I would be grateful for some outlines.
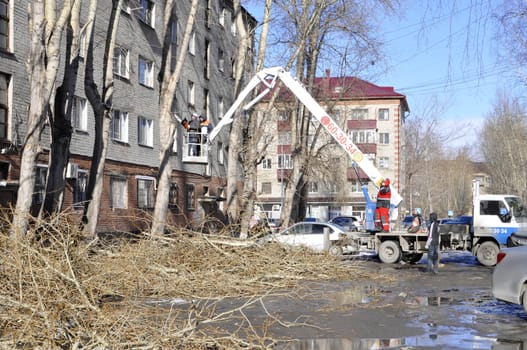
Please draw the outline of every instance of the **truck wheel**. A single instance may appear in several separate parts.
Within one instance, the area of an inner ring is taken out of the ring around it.
[[[401,260],[405,262],[411,264],[417,263],[423,256],[423,253],[403,253]]]
[[[334,256],[339,256],[343,255],[343,250],[341,246],[333,245],[329,248],[329,255]]]
[[[378,254],[380,259],[383,263],[387,263],[390,264],[395,263],[399,261],[401,257],[401,250],[399,245],[397,242],[390,240],[386,240],[381,243]]]
[[[492,266],[496,265],[497,261],[497,256],[499,251],[499,247],[495,243],[491,241],[486,241],[481,244],[477,250],[476,255],[477,258],[480,263],[485,266]]]

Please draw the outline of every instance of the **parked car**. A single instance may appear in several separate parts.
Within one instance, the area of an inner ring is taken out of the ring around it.
[[[324,251],[324,229],[329,229],[329,234],[330,246],[332,246],[338,241],[347,235],[346,231],[344,228],[332,223],[310,222],[303,222],[296,223],[278,233],[271,235],[266,238],[266,241],[273,241],[292,246],[303,246],[318,251]],[[337,255],[342,254],[342,249],[330,249],[330,254]]]
[[[518,246],[520,247],[506,248],[502,249],[502,251],[498,253],[497,264],[494,269],[492,277],[492,291],[493,295],[496,299],[511,303],[522,305],[527,313],[527,246]]]
[[[355,216],[337,216],[329,220],[329,223],[333,223],[338,225],[344,228],[349,231],[351,231],[358,232],[363,230],[363,225],[361,219]]]

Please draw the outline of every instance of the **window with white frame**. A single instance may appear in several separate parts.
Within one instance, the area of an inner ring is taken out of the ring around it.
[[[10,76],[2,73],[0,73],[0,139],[5,141],[8,137],[9,113],[9,92]]]
[[[318,183],[316,182],[311,181],[309,182],[308,183],[308,193],[318,193]]]
[[[224,98],[220,96],[218,99],[218,116],[220,119],[224,116],[225,112],[225,107]]]
[[[291,169],[293,168],[293,164],[292,159],[290,154],[282,154],[278,155],[278,169]]]
[[[378,112],[378,120],[383,121],[389,120],[389,109],[387,108],[380,108]]]
[[[335,183],[330,183],[328,184],[327,185],[329,194],[330,193],[337,193],[338,191],[338,185]]]
[[[39,205],[43,203],[45,195],[46,182],[48,167],[44,165],[37,165],[35,173],[35,183],[33,193],[33,204]]]
[[[382,144],[389,144],[389,133],[379,133],[379,143]]]
[[[83,131],[87,131],[87,125],[88,121],[87,112],[87,100],[84,98],[78,96],[74,96],[72,102],[72,115],[73,127],[77,130]]]
[[[75,178],[75,183],[73,197],[73,207],[77,209],[83,208],[87,198],[88,171],[83,170],[79,170],[78,173],[76,180]]]
[[[195,86],[194,82],[190,81],[188,81],[188,88],[187,95],[188,103],[190,106],[194,106],[195,104]]]
[[[10,11],[9,0],[0,0],[0,49],[8,51],[10,48]]]
[[[263,159],[262,164],[262,168],[265,169],[272,169],[272,159],[270,158],[265,158],[267,159]]]
[[[272,183],[270,182],[262,182],[261,186],[261,190],[262,194],[271,194],[272,192]]]
[[[113,66],[114,74],[125,78],[129,78],[129,50],[125,48],[116,46],[114,50],[114,55]]]
[[[114,110],[112,122],[111,136],[113,140],[124,142],[128,142],[128,113],[117,110]]]
[[[143,117],[139,117],[138,120],[138,143],[141,145],[146,146],[153,147],[153,134],[154,130],[153,125],[154,121],[152,119],[148,119]]]
[[[139,83],[148,87],[153,87],[154,74],[153,69],[153,61],[145,59],[146,58],[140,57],[139,56],[138,65],[138,77]]]
[[[375,143],[376,137],[376,131],[367,129],[361,130],[354,130],[348,129],[348,135],[352,140],[353,142],[357,144],[362,143]]]
[[[195,185],[193,184],[186,184],[186,209],[189,210],[194,210],[195,208]]]
[[[351,119],[354,120],[364,120],[368,119],[368,109],[364,108],[356,108],[351,110]]]
[[[379,157],[379,168],[388,168],[389,166],[389,157]]]
[[[126,177],[122,176],[118,176],[112,175],[114,176],[110,176],[110,205],[112,209],[125,209],[127,206],[127,184]]]
[[[224,152],[223,143],[219,142],[218,141],[217,152],[217,159],[219,164],[223,165],[224,163]]]
[[[149,0],[140,0],[140,8],[138,14],[138,18],[145,23],[151,27],[155,27],[155,5],[153,1]]]
[[[277,139],[278,145],[290,145],[291,143],[291,132],[279,132],[278,135],[278,141]]]
[[[196,51],[196,35],[193,31],[190,37],[188,50],[189,54],[194,55],[195,55]]]
[[[150,209],[154,207],[155,182],[155,178],[145,177],[137,177],[137,208]]]
[[[350,182],[350,183],[351,192],[357,193],[355,192],[361,192],[362,190],[362,186],[360,182],[355,180],[354,180]]]
[[[222,49],[218,49],[218,70],[222,72],[224,71],[225,67],[225,61],[224,52]]]
[[[179,204],[178,205],[179,199],[179,187],[177,183],[175,182],[171,182],[169,192],[169,202],[168,207],[178,212]]]

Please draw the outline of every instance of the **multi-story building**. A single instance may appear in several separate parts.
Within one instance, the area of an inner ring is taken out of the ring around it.
[[[121,9],[114,58],[114,75],[113,116],[109,148],[105,169],[104,189],[97,231],[134,230],[142,228],[154,205],[159,159],[159,86],[158,76],[162,62],[163,24],[166,16],[170,16],[168,36],[172,43],[174,58],[179,52],[189,11],[187,2],[176,2],[172,13],[164,14],[165,0],[125,0]],[[234,99],[233,86],[238,44],[232,0],[207,0],[200,3],[173,105],[173,114],[189,120],[192,113],[205,116],[213,124],[217,122]],[[29,0],[0,0],[0,205],[7,206],[16,202],[21,146],[27,131],[27,112],[30,101],[30,94],[26,65],[28,61],[30,37],[27,12]],[[224,146],[220,140],[210,151],[205,144],[195,156],[187,152],[189,139],[185,129],[178,125],[171,160],[173,169],[169,219],[173,222],[183,224],[202,215],[205,208],[210,207],[210,198],[221,197],[226,182],[223,161]],[[84,90],[84,76],[86,48],[83,32],[78,57],[80,62],[73,106],[71,152],[66,175],[67,187],[64,199],[64,206],[82,214],[95,134],[93,113]],[[103,1],[98,4],[94,48],[94,74],[96,83],[102,86],[103,63],[105,43],[112,2]],[[45,130],[43,152],[39,159],[33,206],[40,206],[45,185],[49,147],[49,130]],[[85,25],[88,12],[88,2],[83,2],[81,13],[81,26]],[[251,29],[257,24],[254,18],[244,11],[244,19]],[[64,73],[60,72],[57,84],[61,82]],[[249,61],[253,56],[250,48]],[[214,164],[212,173],[210,163]]]
[[[331,77],[328,69],[324,77],[316,78],[312,95],[317,101],[351,138],[360,149],[376,166],[384,177],[390,179],[392,185],[400,194],[404,186],[404,162],[401,156],[404,120],[409,110],[406,97],[395,91],[393,87],[378,86],[354,77]],[[338,215],[351,215],[364,217],[366,202],[361,188],[363,184],[367,184],[371,199],[376,200],[377,190],[362,170],[355,166],[345,151],[341,149],[323,129],[317,134],[318,124],[315,118],[311,118],[308,144],[313,144],[307,173],[308,187],[306,199],[307,216],[323,221]],[[273,218],[279,218],[285,187],[285,183],[292,167],[291,124],[289,118],[291,114],[288,110],[292,105],[291,93],[282,95],[262,129],[269,130],[270,136],[263,139],[268,143],[266,155],[257,170],[257,203],[260,209]]]

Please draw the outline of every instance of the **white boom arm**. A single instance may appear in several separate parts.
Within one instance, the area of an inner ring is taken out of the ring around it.
[[[242,108],[247,110],[265,96],[275,85],[279,78],[285,86],[290,89],[335,140],[348,154],[351,158],[365,173],[376,186],[379,187],[384,178],[377,168],[374,165],[360,150],[343,130],[339,126],[314,99],[299,81],[281,67],[271,67],[263,70],[257,73],[243,90],[217,126],[212,130],[209,136],[209,142],[212,142],[222,128],[233,121],[234,112],[238,109],[250,92],[260,84],[264,84],[267,88],[255,98]],[[391,188],[391,203],[396,207],[400,204],[402,198],[397,191]]]

